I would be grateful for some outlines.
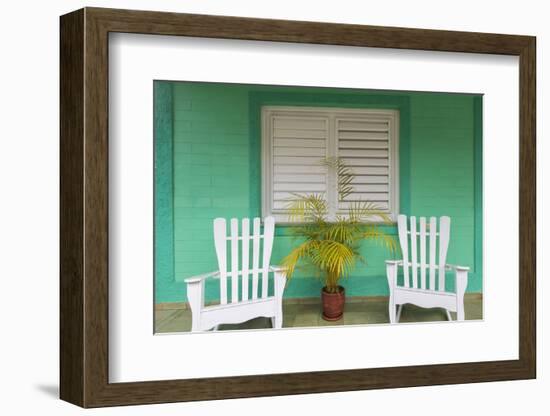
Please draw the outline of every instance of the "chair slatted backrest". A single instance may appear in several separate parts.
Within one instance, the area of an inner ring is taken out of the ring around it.
[[[268,295],[268,279],[270,262],[273,245],[275,222],[272,216],[264,218],[263,234],[261,234],[261,218],[253,218],[252,236],[250,232],[250,221],[247,217],[241,220],[241,231],[239,235],[239,220],[235,218],[230,219],[230,234],[227,233],[227,222],[225,218],[215,218],[214,223],[214,239],[220,277],[220,304],[228,304],[228,275],[231,279],[230,288],[230,303],[239,302],[239,286],[241,295],[240,300],[254,300],[260,297],[265,299]],[[249,292],[249,281],[251,275],[253,284]],[[250,250],[252,246],[252,265],[250,265]],[[259,293],[259,279],[261,275],[261,293]],[[241,256],[239,261],[239,251]],[[239,277],[241,282],[240,286]]]
[[[445,267],[450,235],[450,218],[446,216],[439,217],[439,232],[437,228],[437,221],[436,217],[430,217],[428,224],[425,217],[420,217],[418,223],[416,216],[411,216],[408,221],[406,215],[398,215],[398,234],[403,257],[403,271],[404,281],[403,286],[409,288],[445,291]],[[436,290],[436,270],[438,275]],[[429,259],[425,258],[429,252]]]

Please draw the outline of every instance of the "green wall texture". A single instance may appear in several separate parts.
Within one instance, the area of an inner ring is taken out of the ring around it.
[[[186,301],[184,278],[217,269],[211,222],[216,217],[236,218],[260,216],[260,187],[261,157],[260,109],[262,105],[291,105],[366,108],[394,108],[400,111],[400,212],[408,215],[425,216],[449,215],[452,220],[448,262],[472,267],[467,291],[480,292],[482,288],[481,264],[482,218],[482,177],[481,96],[461,94],[390,92],[343,89],[155,81],[155,299],[157,303]],[[368,265],[360,265],[343,283],[349,296],[385,295],[387,291],[384,260],[392,257],[380,247],[365,243],[362,250]],[[313,277],[297,274],[287,285],[284,297],[311,297],[319,295],[321,283]],[[284,226],[277,226],[272,263],[277,264],[292,247],[293,241]],[[215,280],[206,285],[207,300],[217,299],[219,295]],[[386,231],[396,234],[395,227],[388,227]]]

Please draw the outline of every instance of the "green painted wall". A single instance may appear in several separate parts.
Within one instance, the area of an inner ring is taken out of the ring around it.
[[[402,93],[356,90],[259,86],[232,84],[184,83],[158,83],[172,86],[173,157],[161,160],[167,153],[158,150],[163,144],[156,143],[156,173],[173,171],[173,187],[157,185],[156,203],[166,205],[156,209],[157,217],[172,209],[173,217],[165,217],[163,224],[173,221],[173,237],[167,235],[156,239],[157,245],[162,239],[165,249],[171,237],[173,242],[173,256],[157,248],[156,253],[173,262],[173,273],[168,277],[167,268],[156,268],[156,302],[186,301],[183,278],[217,269],[212,233],[212,219],[218,216],[231,217],[260,216],[260,109],[262,105],[292,105],[379,108],[394,108],[400,110],[400,212],[419,216],[448,215],[452,217],[452,233],[448,262],[469,265],[473,271],[468,290],[481,292],[481,97],[469,95],[421,93]],[[384,250],[371,244],[365,244],[362,251],[369,264],[360,267],[344,282],[348,295],[376,295],[387,294],[384,260],[389,256]],[[321,283],[310,276],[296,275],[287,286],[285,297],[318,296]],[[277,227],[272,263],[276,264],[293,245],[284,227]],[[218,290],[213,283],[207,285],[207,299],[218,298]],[[160,96],[155,95],[155,113],[167,111]],[[174,194],[162,197],[157,194],[172,190]],[[395,227],[389,227],[388,232],[395,233]],[[163,163],[171,168],[158,168]],[[160,137],[157,124],[156,138]]]

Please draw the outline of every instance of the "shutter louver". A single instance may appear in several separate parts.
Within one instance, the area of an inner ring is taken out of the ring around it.
[[[321,165],[320,161],[327,156],[327,147],[329,128],[328,117],[294,116],[287,116],[283,114],[272,114],[270,126],[272,138],[272,198],[272,209],[274,213],[285,213],[290,199],[294,198],[293,193],[304,194],[318,194],[327,197],[327,172],[325,167]]]
[[[345,210],[353,203],[369,201],[376,205],[379,209],[387,211],[390,209],[390,121],[382,118],[358,119],[336,118],[336,130],[338,155],[352,171],[356,178],[352,181],[353,191],[343,200],[339,200],[337,206],[339,211]]]

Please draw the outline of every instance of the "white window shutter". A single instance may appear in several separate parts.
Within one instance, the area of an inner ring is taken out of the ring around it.
[[[271,214],[275,215],[279,214],[283,220],[287,219],[287,210],[290,200],[295,198],[295,194],[309,195],[317,194],[327,198],[327,168],[321,165],[321,160],[327,157],[329,126],[328,117],[311,114],[288,114],[284,112],[272,111],[267,118],[267,144],[269,148],[265,149],[270,160],[271,173],[266,176],[269,183],[265,184],[272,190],[266,197],[271,199],[264,202]]]
[[[394,110],[267,106],[262,108],[262,216],[274,215],[278,222],[288,222],[288,205],[296,194],[307,195],[316,194],[326,198],[329,208],[329,217],[333,218],[337,215],[345,215],[350,204],[360,201],[368,201],[395,217],[399,209],[398,166],[399,113]],[[336,172],[320,163],[327,157],[340,157],[352,171],[355,177],[352,183],[353,192],[342,201],[338,200]]]
[[[391,130],[392,124],[390,119],[375,116],[360,118],[336,118],[337,155],[352,171],[355,177],[352,183],[353,191],[343,200],[339,200],[337,206],[339,211],[343,212],[352,204],[361,201],[368,201],[374,204],[380,209],[387,212],[391,212],[390,196],[392,179],[390,157],[392,149],[391,142]]]

